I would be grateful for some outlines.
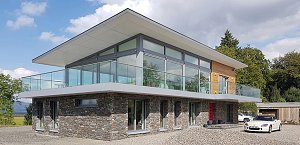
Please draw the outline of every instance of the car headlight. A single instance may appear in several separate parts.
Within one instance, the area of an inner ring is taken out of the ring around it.
[[[245,126],[248,126],[248,123],[245,123]]]
[[[267,124],[262,124],[261,127],[267,127],[269,125]]]

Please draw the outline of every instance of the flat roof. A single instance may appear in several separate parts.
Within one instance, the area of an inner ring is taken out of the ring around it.
[[[214,61],[218,62],[237,69],[247,67],[247,65],[225,55],[216,51],[208,46],[165,26],[142,15],[130,9],[126,9],[121,12],[96,25],[89,29],[61,44],[39,56],[33,59],[33,63],[43,64],[55,66],[63,67],[76,61],[86,57],[124,40],[138,34],[143,34],[154,38],[177,47]]]
[[[300,102],[277,102],[275,103],[256,103],[258,108],[295,108],[299,107],[300,109]]]

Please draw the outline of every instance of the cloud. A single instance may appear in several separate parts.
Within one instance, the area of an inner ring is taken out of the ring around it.
[[[267,59],[271,60],[277,57],[282,56],[288,52],[295,51],[300,52],[300,37],[295,37],[293,38],[286,38],[278,40],[267,45],[265,47],[262,51],[265,55]]]
[[[21,7],[21,13],[30,15],[35,16],[40,15],[45,12],[47,5],[47,3],[45,2],[38,3],[28,2],[22,2]]]
[[[42,32],[39,37],[40,41],[41,40],[49,41],[56,45],[60,44],[66,41],[67,40],[69,39],[63,35],[61,36],[57,36],[51,32]]]
[[[8,74],[13,78],[17,79],[25,76],[29,76],[31,75],[38,74],[38,72],[33,71],[23,68],[19,68],[12,70],[8,70],[0,68],[0,73],[2,73],[6,75],[8,75]]]
[[[6,26],[9,27],[13,28],[14,29],[20,29],[18,28],[26,26],[31,27],[35,26],[34,18],[26,16],[27,15],[22,15],[18,17],[17,18],[15,21],[9,20],[7,21]]]
[[[14,29],[18,29],[25,26],[30,27],[36,26],[34,16],[38,16],[45,12],[47,5],[47,3],[45,2],[36,3],[30,2],[22,2],[20,8],[15,11],[16,17],[17,15],[16,20],[7,20],[6,25],[6,26]]]

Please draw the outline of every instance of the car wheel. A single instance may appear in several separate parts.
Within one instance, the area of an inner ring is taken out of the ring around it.
[[[244,123],[249,122],[251,120],[249,118],[245,118],[244,121]]]
[[[281,131],[282,125],[280,123],[278,131]]]
[[[271,133],[272,131],[272,126],[269,126],[269,130],[268,133]]]

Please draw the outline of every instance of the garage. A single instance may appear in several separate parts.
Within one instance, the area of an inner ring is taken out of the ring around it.
[[[267,115],[271,115],[276,117],[277,119],[278,117],[278,109],[259,109],[259,114]]]

